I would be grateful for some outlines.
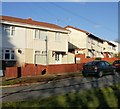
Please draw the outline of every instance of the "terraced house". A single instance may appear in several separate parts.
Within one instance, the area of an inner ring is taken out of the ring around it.
[[[104,40],[103,47],[104,56],[108,58],[110,58],[114,56],[116,54],[118,54],[117,49],[118,49],[116,45],[113,43],[109,41]]]
[[[75,55],[73,54],[85,54],[86,57],[92,57],[90,58],[99,57],[113,57],[115,50],[115,46],[114,44],[97,37],[94,35],[86,31],[70,26],[63,28],[57,25],[44,22],[35,21],[31,18],[25,19],[7,16],[1,16],[0,18],[2,23],[1,27],[2,35],[2,45],[0,45],[0,53],[1,51],[0,60],[1,58],[3,64],[3,68],[7,66],[25,66],[25,64],[44,65],[65,64],[74,64],[75,62]]]
[[[64,64],[74,62],[74,59],[69,56],[68,58],[68,33],[69,31],[64,28],[60,27],[60,26],[48,23],[35,21],[30,18],[26,19],[12,17],[6,16],[1,16],[2,28],[1,26],[2,34],[2,46],[1,48],[2,54],[0,58],[3,62],[3,65],[8,66],[14,66],[12,65],[20,66],[24,66],[26,63],[35,64],[47,65],[52,64]]]
[[[116,50],[115,49],[116,46],[108,41],[106,41],[92,34],[91,33],[84,30],[82,30],[78,28],[70,26],[66,26],[65,29],[68,29],[70,31],[69,38],[69,51],[74,53],[77,54],[85,54],[86,57],[92,58],[101,57],[101,58],[108,57],[113,57],[114,54]]]

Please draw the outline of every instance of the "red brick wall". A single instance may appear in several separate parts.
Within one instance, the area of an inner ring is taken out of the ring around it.
[[[77,64],[77,71],[81,71],[83,67],[83,65],[86,63],[79,63],[81,64]]]
[[[20,69],[22,78],[23,77],[32,76],[42,75],[42,73],[45,74],[43,73],[51,74],[66,73],[72,72],[76,72],[82,70],[82,68],[83,64],[65,64],[59,65],[61,64],[57,65],[51,65],[47,66],[39,65],[36,66],[32,64],[29,64],[25,65],[25,67],[21,67]],[[12,68],[12,67],[8,68],[7,67],[5,77],[9,78],[13,77],[17,77],[18,75],[18,68],[16,67]],[[43,72],[44,69],[46,69],[46,72]]]
[[[107,61],[111,63],[115,61],[116,60],[118,60],[118,58],[101,58],[101,60],[103,60]]]
[[[41,75],[42,71],[47,68],[45,67],[47,66],[40,65],[36,65],[36,66],[33,64],[26,64],[25,67],[21,67],[21,76],[32,76]]]
[[[80,58],[80,63],[85,63],[95,60],[95,58],[87,58],[86,59],[85,54],[78,54],[77,53],[76,58]]]
[[[51,65],[47,66],[41,65],[36,65],[36,66],[33,64],[26,64],[25,67],[21,67],[20,69],[22,78],[23,77],[32,76],[42,75],[42,74],[47,72],[47,74],[52,74],[63,73],[76,72],[82,70],[82,65],[83,67],[84,63],[94,60],[94,58],[84,58],[84,56],[82,56],[81,59],[81,63],[79,64],[67,64]],[[18,68],[16,67],[7,67],[6,70],[5,77],[9,78],[9,77],[13,78],[11,77],[17,77],[18,75]],[[101,60],[104,60],[112,63],[113,61],[119,59],[117,58],[101,58]],[[44,69],[46,69],[46,72],[43,72]]]
[[[51,73],[49,74],[54,73],[62,73],[69,72],[73,72],[77,71],[77,65],[75,64],[63,64],[61,65],[49,65],[48,68],[48,73]]]
[[[6,70],[5,77],[7,77],[16,78],[17,76],[17,67],[7,67]]]
[[[83,61],[83,63],[85,63],[95,60],[95,58],[85,58]]]
[[[95,60],[95,58],[85,58],[85,54],[79,54],[75,56],[80,58],[80,63],[85,63]],[[107,61],[111,63],[115,61],[116,60],[118,60],[118,58],[113,58],[115,57],[111,58],[101,58],[101,60],[103,60]]]
[[[46,69],[46,66],[40,65],[36,66],[32,64],[28,64],[26,65],[24,66],[26,67],[20,67],[21,76],[24,77],[30,76],[34,76],[41,75],[43,70]],[[19,73],[18,68],[19,67],[7,67],[6,70],[5,77],[8,78],[13,78],[14,76],[14,78],[18,77],[18,71]]]

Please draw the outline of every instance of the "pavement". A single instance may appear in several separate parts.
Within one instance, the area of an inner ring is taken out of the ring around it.
[[[64,79],[57,81],[50,81],[46,83],[38,84],[40,83],[35,84],[31,84],[17,87],[3,87],[2,90],[2,95],[0,96],[0,100],[2,100],[2,102],[12,102],[21,101],[37,99],[42,99],[48,97],[57,95],[70,93],[73,92],[77,92],[88,89],[94,88],[98,88],[106,86],[113,85],[119,83],[120,83],[120,76],[117,72],[115,75],[108,75],[104,76],[101,78],[89,77],[83,78],[79,77],[75,77]]]

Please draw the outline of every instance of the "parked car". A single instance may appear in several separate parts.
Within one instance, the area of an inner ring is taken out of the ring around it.
[[[114,66],[110,64],[106,61],[96,60],[89,62],[84,65],[83,68],[82,72],[83,76],[92,75],[96,75],[97,77],[101,77],[105,74],[113,74],[117,71],[116,70],[115,66]]]
[[[119,72],[120,72],[120,60],[115,60],[112,65],[116,67],[116,71]]]

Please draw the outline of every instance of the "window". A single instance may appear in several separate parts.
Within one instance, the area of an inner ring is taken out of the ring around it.
[[[55,53],[55,60],[58,61],[59,61],[59,54],[57,53]]]
[[[98,40],[97,45],[100,46],[100,42]]]
[[[40,39],[40,30],[35,30],[35,39]]]
[[[2,55],[3,57],[3,50],[0,49],[0,60],[4,59],[3,58]]]
[[[10,49],[4,49],[6,50],[2,50],[2,59],[5,60],[15,60],[15,51]]]
[[[109,66],[110,64],[108,62],[104,62],[106,66]]]
[[[45,40],[47,36],[47,31],[42,31],[41,29],[40,34],[40,39]]]
[[[5,60],[8,59],[10,59],[10,50],[5,50]]]
[[[91,38],[88,37],[88,43],[92,42],[91,41]]]
[[[11,59],[15,59],[15,54],[14,50],[11,50]]]
[[[116,50],[116,48],[114,47],[112,47],[112,50]]]
[[[3,33],[9,36],[14,36],[15,34],[15,27],[13,26],[7,25],[3,25]]]
[[[92,38],[92,44],[95,45],[95,42]]]
[[[103,62],[99,62],[98,66],[102,66],[100,67],[105,66],[105,63]]]
[[[61,33],[57,32],[55,34],[55,41],[60,41],[60,34]]]
[[[11,35],[14,36],[15,34],[15,27],[11,26]]]
[[[45,31],[36,29],[35,32],[35,39],[40,39],[45,40],[47,35],[46,33],[48,32]]]
[[[109,44],[108,49],[112,49],[112,46],[110,45]]]
[[[38,55],[47,55],[47,51],[35,51],[35,54]]]
[[[42,52],[38,51],[35,51],[35,54],[40,54]]]

